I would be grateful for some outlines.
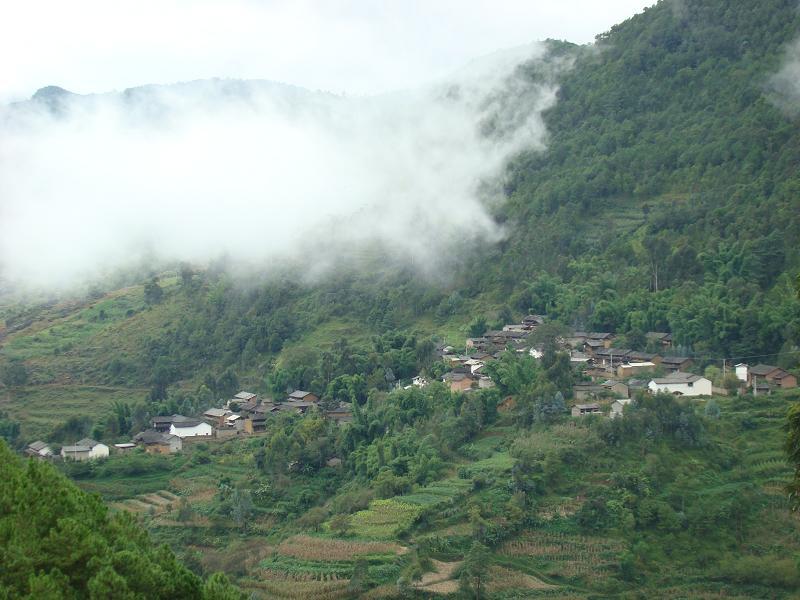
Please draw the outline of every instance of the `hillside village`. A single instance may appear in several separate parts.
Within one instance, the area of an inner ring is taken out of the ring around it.
[[[608,332],[570,331],[551,340],[553,351],[567,354],[576,379],[569,408],[572,418],[604,414],[613,419],[624,415],[624,408],[634,400],[637,393],[655,394],[665,392],[676,396],[697,397],[750,393],[756,396],[798,387],[796,376],[775,365],[738,363],[716,381],[691,371],[697,366],[693,357],[675,355],[671,334],[666,332],[648,332],[646,336],[648,352],[615,347],[616,334]],[[317,394],[303,390],[292,390],[282,399],[264,398],[253,392],[241,391],[228,400],[195,416],[159,415],[151,418],[151,427],[135,434],[130,441],[107,445],[90,438],[81,439],[55,452],[45,441],[35,440],[24,449],[25,455],[45,460],[58,459],[81,461],[108,457],[110,452],[125,453],[140,447],[151,454],[170,454],[181,452],[185,444],[201,441],[221,441],[239,436],[256,436],[267,431],[267,420],[283,411],[303,415],[315,410],[340,425],[352,422],[352,404],[343,401],[323,402]],[[500,330],[488,330],[481,336],[467,338],[463,354],[450,345],[439,345],[435,351],[437,362],[447,370],[439,379],[455,394],[494,387],[495,383],[486,371],[487,364],[500,359],[504,352],[526,353],[538,360],[544,356],[544,343],[533,343],[538,329],[547,323],[546,315],[526,315],[520,323],[507,324]],[[425,387],[432,380],[427,373],[420,373],[404,386],[397,382],[396,388]],[[499,408],[502,412],[513,408],[515,399],[508,397]]]

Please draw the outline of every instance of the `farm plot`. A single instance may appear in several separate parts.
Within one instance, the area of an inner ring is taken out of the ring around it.
[[[445,562],[432,560],[436,571],[425,573],[419,581],[414,584],[415,588],[429,593],[444,594],[448,594],[455,593],[459,588],[458,582],[453,579],[455,573],[462,561],[452,562]]]
[[[335,600],[352,597],[352,593],[348,589],[349,580],[323,581],[299,581],[292,579],[280,580],[276,579],[268,580],[256,580],[244,579],[239,581],[239,586],[243,589],[252,593],[257,598],[264,598],[286,600]]]
[[[116,506],[123,509],[138,513],[147,512],[154,514],[162,513],[171,510],[179,497],[166,490],[160,490],[156,492],[147,494],[141,494],[135,497],[119,503]]]
[[[532,561],[537,570],[550,577],[569,579],[580,579],[587,582],[605,579],[618,562],[618,557],[624,548],[622,541],[607,538],[593,537],[541,531],[529,531],[515,540],[507,542],[501,547],[500,554],[511,557],[524,557]]]
[[[391,539],[410,527],[419,517],[423,511],[422,506],[405,502],[402,496],[394,499],[380,500],[373,500],[368,509],[355,513],[352,518],[352,524],[353,532],[359,537],[378,539]]]
[[[297,535],[287,539],[280,543],[277,549],[279,554],[299,559],[312,560],[324,560],[344,561],[353,560],[360,556],[398,555],[403,553],[407,550],[401,545],[389,542],[346,540],[308,536],[309,535]]]
[[[494,594],[502,591],[511,590],[553,590],[557,587],[544,582],[537,578],[519,571],[497,566],[491,566],[490,572],[489,582],[487,586],[487,592]]]
[[[451,504],[468,493],[471,486],[471,482],[467,480],[455,478],[451,478],[445,480],[434,482],[412,493],[395,497],[394,500],[405,503],[417,505],[423,508],[430,508],[446,504]]]

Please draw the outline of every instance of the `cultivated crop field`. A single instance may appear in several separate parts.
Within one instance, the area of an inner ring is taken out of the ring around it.
[[[359,556],[396,555],[403,553],[406,549],[399,544],[388,542],[347,540],[317,537],[306,535],[297,535],[289,538],[280,543],[277,549],[279,554],[299,559],[332,561],[344,561],[353,560]]]
[[[422,506],[402,502],[397,499],[389,499],[387,500],[373,500],[368,509],[355,513],[352,518],[352,525],[355,535],[359,537],[383,539],[393,538],[401,532],[409,528],[423,512]]]
[[[554,532],[528,531],[518,538],[505,543],[500,550],[500,554],[511,557],[523,557],[532,559],[537,569],[548,576],[568,579],[579,578],[586,581],[592,581],[603,578],[608,571],[617,564],[619,555],[625,549],[622,542],[609,538],[591,537]]]

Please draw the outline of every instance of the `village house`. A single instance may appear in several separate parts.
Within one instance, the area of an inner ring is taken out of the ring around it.
[[[740,381],[745,382],[749,382],[749,366],[745,363],[739,363],[735,365],[734,370],[736,376]]]
[[[617,367],[617,376],[620,378],[627,378],[654,370],[657,365],[649,361],[644,362],[627,362],[622,364]]]
[[[219,427],[225,426],[225,422],[227,417],[232,414],[232,410],[221,408],[210,408],[203,413],[203,417],[214,426]]]
[[[40,440],[37,440],[28,445],[25,449],[24,452],[26,456],[33,457],[42,460],[52,458],[54,453],[50,447],[44,442]]]
[[[603,340],[586,339],[583,346],[583,350],[590,356],[594,357],[596,352],[602,349],[606,348],[605,343]]]
[[[484,362],[473,358],[470,358],[463,362],[463,365],[469,369],[470,373],[476,373],[484,367]]]
[[[587,336],[587,343],[590,341],[598,341],[602,343],[603,347],[610,348],[615,336],[613,333],[603,332],[590,332]]]
[[[615,400],[611,405],[611,408],[609,416],[612,419],[617,418],[623,416],[624,407],[630,404],[633,401],[629,398]]]
[[[120,454],[124,454],[132,452],[137,446],[134,442],[127,442],[125,443],[118,443],[114,444],[114,448],[116,452]]]
[[[687,357],[664,356],[661,361],[661,365],[667,372],[682,372],[689,368],[693,363],[692,359]]]
[[[788,389],[797,387],[797,378],[780,367],[763,364],[759,364],[749,369],[749,382],[751,386],[754,380],[764,382],[777,388]]]
[[[565,339],[565,344],[569,347],[576,350],[583,350],[588,337],[588,333],[581,331],[575,331],[568,335]]]
[[[672,346],[672,334],[663,332],[647,332],[644,337],[649,341],[654,343],[660,345],[665,348],[668,348]]]
[[[76,443],[75,445],[62,447],[61,452],[62,459],[80,461],[91,460],[108,457],[109,455],[109,447],[102,443],[96,441],[90,438],[84,438]]]
[[[259,404],[258,399],[253,399],[238,405],[237,411],[240,415],[245,416],[254,411],[258,408]]]
[[[588,366],[592,360],[587,354],[573,350],[570,354],[570,361],[571,365],[576,366]]]
[[[604,390],[612,394],[615,394],[622,397],[629,397],[629,390],[628,385],[622,382],[617,381],[608,379],[601,384]]]
[[[159,432],[169,432],[172,422],[173,416],[156,416],[151,419],[152,429],[153,429]]]
[[[173,415],[169,431],[170,434],[183,438],[204,437],[211,436],[214,430],[210,424],[199,420],[179,415]]]
[[[315,403],[319,401],[319,397],[311,392],[301,390],[297,390],[290,393],[287,401],[291,402],[294,401]]]
[[[598,414],[601,412],[599,404],[595,403],[591,403],[587,404],[577,404],[572,407],[571,412],[572,417],[580,417],[593,414]]]
[[[266,430],[267,420],[267,414],[254,412],[250,414],[242,421],[244,433],[251,434],[261,432]]]
[[[651,380],[647,387],[652,393],[665,392],[676,395],[691,396],[708,396],[712,395],[712,385],[711,381],[702,376],[681,372],[677,372],[671,374],[666,377]]]
[[[503,326],[502,331],[513,331],[529,333],[531,328],[523,324],[508,324]]]
[[[318,406],[318,402],[314,401],[287,400],[288,401],[280,405],[278,410],[283,410],[294,411],[300,414],[304,414]]]
[[[657,365],[661,364],[662,358],[659,354],[645,352],[639,351],[630,351],[627,356],[628,360],[631,362],[651,362]]]
[[[442,379],[444,382],[448,384],[451,392],[462,392],[471,389],[473,381],[471,374],[454,372],[451,372],[444,375]]]
[[[153,429],[140,432],[134,436],[133,441],[138,445],[143,446],[146,452],[152,454],[170,454],[178,452],[182,450],[182,441],[181,437],[168,433],[157,431]]]
[[[427,379],[420,375],[418,375],[412,378],[412,385],[418,387],[425,387],[428,383]]]
[[[592,399],[597,397],[606,391],[604,387],[598,384],[592,383],[576,383],[573,387],[573,397],[577,400],[583,400]]]
[[[595,364],[598,367],[608,370],[613,370],[622,364],[628,362],[628,356],[631,351],[627,349],[611,348],[598,348],[593,351]]]
[[[338,406],[332,409],[325,411],[325,416],[333,420],[340,425],[352,422],[353,418],[351,404],[343,402],[340,402]]]
[[[534,314],[523,317],[522,324],[529,329],[533,329],[536,327],[544,324],[546,319],[544,315],[532,315]]]
[[[254,401],[258,402],[258,398],[257,394],[245,391],[240,391],[233,397],[232,401],[238,403],[244,403]]]
[[[489,339],[485,337],[476,337],[474,338],[467,338],[466,341],[465,346],[467,353],[471,350],[482,350],[488,348],[490,345]]]

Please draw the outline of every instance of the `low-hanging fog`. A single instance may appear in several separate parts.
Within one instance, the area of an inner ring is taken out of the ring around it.
[[[59,288],[142,260],[143,256],[203,263],[221,255],[268,269],[284,258],[301,259],[311,272],[321,272],[341,255],[375,247],[431,273],[445,257],[477,242],[499,240],[504,232],[490,217],[489,206],[499,200],[503,166],[512,154],[526,148],[544,149],[547,137],[540,113],[555,102],[554,72],[561,66],[549,62],[534,81],[520,65],[544,59],[544,46],[534,45],[501,53],[474,62],[446,80],[422,89],[370,97],[349,98],[264,82],[214,80],[164,86],[147,86],[118,93],[78,96],[51,89],[39,93],[33,100],[3,108],[0,114],[0,266],[4,280],[16,283]]]

